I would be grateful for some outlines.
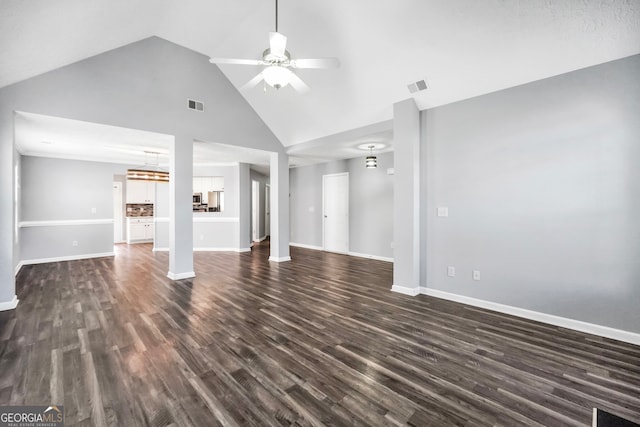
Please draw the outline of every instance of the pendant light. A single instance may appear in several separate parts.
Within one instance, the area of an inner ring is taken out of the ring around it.
[[[376,145],[369,145],[368,147],[370,150],[370,155],[365,158],[365,164],[366,168],[377,168],[377,157],[373,155],[372,151],[375,146]]]
[[[169,183],[169,173],[160,169],[159,166],[158,157],[159,153],[155,152],[145,151],[145,169],[127,169],[127,179],[130,180],[143,181],[160,182]],[[150,164],[147,160],[148,155],[155,155],[156,159],[155,164]]]

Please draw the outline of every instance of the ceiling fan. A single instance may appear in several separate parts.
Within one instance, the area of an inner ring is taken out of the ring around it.
[[[297,59],[292,59],[290,52],[286,50],[287,37],[278,32],[278,0],[275,0],[275,32],[269,32],[269,47],[262,53],[262,59],[257,60],[249,59],[210,58],[210,62],[216,64],[259,65],[264,67],[262,71],[248,82],[240,88],[243,90],[253,88],[264,80],[266,92],[266,84],[278,90],[290,84],[294,89],[300,93],[306,93],[310,89],[291,69],[309,69],[332,68],[339,67],[339,60],[335,58]]]

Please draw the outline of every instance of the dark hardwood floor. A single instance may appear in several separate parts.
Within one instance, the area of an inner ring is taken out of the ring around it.
[[[167,279],[168,253],[152,253],[150,245],[117,246],[117,257],[24,266],[16,280],[20,305],[13,311],[0,313],[0,405],[64,405],[67,425],[167,426],[262,425],[425,425],[590,426],[593,406],[640,423],[640,351],[639,347],[425,296],[410,297],[390,292],[392,264],[292,247],[292,263],[268,263],[268,246],[258,244],[251,253],[195,253],[196,279],[173,282]]]

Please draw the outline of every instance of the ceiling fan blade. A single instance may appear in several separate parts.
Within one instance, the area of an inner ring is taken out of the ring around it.
[[[341,65],[337,58],[317,58],[315,59],[296,59],[290,61],[292,68],[337,68]]]
[[[265,63],[261,60],[243,59],[221,58],[210,58],[209,62],[215,64],[223,64],[246,65],[262,65]]]
[[[263,79],[262,73],[260,73],[254,77],[241,87],[240,90],[247,90],[252,88],[259,84]]]
[[[289,80],[289,84],[298,92],[302,94],[307,93],[310,89],[295,73],[291,72],[290,75]]]
[[[276,56],[283,57],[285,56],[286,45],[287,41],[287,37],[280,33],[276,32],[269,32],[270,46],[270,50],[271,54]]]

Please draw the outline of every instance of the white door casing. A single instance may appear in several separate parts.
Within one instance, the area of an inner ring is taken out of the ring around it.
[[[347,253],[349,248],[349,173],[339,173],[335,174],[323,175],[323,249],[327,251],[342,253]]]
[[[122,187],[122,182],[113,182],[113,207],[114,229],[114,243],[120,243],[124,242],[123,235],[123,220]]]
[[[259,229],[260,207],[259,200],[259,182],[255,180],[252,180],[252,228],[252,241],[257,242],[260,240]]]
[[[268,183],[265,187],[265,236],[269,236],[270,234],[270,223],[271,219],[270,214],[270,186]]]

